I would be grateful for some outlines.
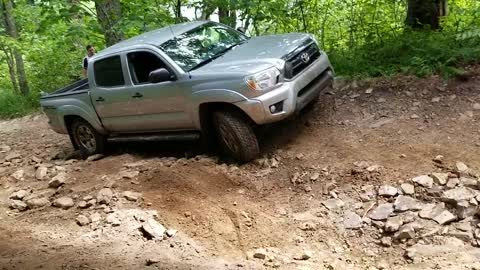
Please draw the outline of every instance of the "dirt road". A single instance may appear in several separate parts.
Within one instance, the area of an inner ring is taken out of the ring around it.
[[[480,269],[480,228],[478,219],[480,150],[480,76],[473,71],[467,81],[445,81],[436,77],[422,79],[401,77],[342,85],[299,118],[275,125],[262,134],[263,158],[241,166],[211,156],[194,154],[192,144],[115,144],[108,155],[95,161],[76,160],[68,138],[50,131],[43,115],[34,115],[0,123],[0,269],[362,269]]]

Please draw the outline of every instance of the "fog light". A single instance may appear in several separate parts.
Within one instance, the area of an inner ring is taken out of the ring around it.
[[[285,101],[282,101],[278,102],[274,104],[269,106],[269,111],[270,109],[271,114],[275,114],[280,113],[283,111],[283,102]]]
[[[275,113],[276,109],[275,105],[271,105],[270,107],[270,111],[272,114]]]

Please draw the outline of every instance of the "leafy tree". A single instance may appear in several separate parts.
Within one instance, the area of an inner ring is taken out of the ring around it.
[[[5,54],[9,68],[10,77],[12,82],[13,88],[18,92],[17,81],[18,78],[18,84],[20,91],[23,95],[28,95],[30,91],[29,88],[25,71],[23,56],[20,50],[16,45],[16,41],[20,39],[20,35],[16,25],[15,19],[13,13],[13,4],[11,0],[1,0],[0,5],[0,10],[2,14],[3,23],[6,34],[11,38],[10,42],[10,46],[4,45],[5,44],[0,45]],[[15,71],[17,76],[15,79]]]
[[[103,32],[105,36],[105,41],[108,46],[110,46],[124,39],[123,32],[119,28],[119,24],[122,18],[122,9],[119,0],[95,0],[95,7],[97,12],[97,16],[99,23],[102,27]]]

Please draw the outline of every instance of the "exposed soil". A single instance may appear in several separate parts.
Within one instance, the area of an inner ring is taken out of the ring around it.
[[[377,204],[395,200],[376,196],[370,201],[361,200],[361,194],[372,185],[374,189],[387,184],[397,187],[416,176],[439,172],[454,172],[456,161],[461,161],[474,170],[480,168],[480,107],[480,74],[478,67],[471,67],[468,80],[443,80],[437,77],[421,79],[403,76],[340,85],[299,117],[273,125],[261,135],[264,158],[241,166],[212,156],[194,154],[194,143],[156,143],[114,144],[108,156],[96,161],[70,159],[73,150],[67,137],[51,131],[43,114],[0,122],[0,269],[259,269],[268,268],[291,269],[479,269],[480,251],[476,239],[458,239],[440,231],[433,235],[393,242],[391,246],[383,246],[379,241],[386,234],[365,220],[360,230],[344,229],[344,214],[351,210],[364,218]],[[51,201],[63,196],[72,197],[76,205],[66,210],[49,205],[24,211],[11,209],[9,195],[20,189],[26,190],[30,196],[46,197]],[[158,211],[157,220],[166,227],[178,230],[177,235],[161,240],[148,240],[139,230],[138,212],[144,214],[151,210]],[[95,196],[105,186],[111,188],[115,194],[109,206],[93,206],[82,210],[76,206],[87,195]],[[88,215],[99,212],[101,221],[80,227],[75,220],[79,214]],[[66,183],[56,189],[48,188],[48,181],[64,169],[67,175]],[[345,205],[335,209],[327,209],[323,203],[337,196]],[[142,198],[136,202],[126,200],[121,194],[125,191],[141,192]],[[45,180],[35,179],[35,169],[43,166],[49,167]],[[416,187],[416,198],[424,202],[432,200],[424,189]],[[425,247],[415,256],[405,256],[406,250],[419,244]],[[113,213],[121,221],[120,225],[109,224],[105,218]],[[265,248],[266,259],[253,258],[255,249]],[[441,164],[431,161],[438,155],[444,156]],[[306,251],[312,258],[297,258]],[[13,153],[19,153],[19,158],[6,158]],[[361,161],[371,169],[362,168]],[[441,229],[455,226],[444,225]]]

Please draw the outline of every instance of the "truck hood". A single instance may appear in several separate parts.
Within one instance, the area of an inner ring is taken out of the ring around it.
[[[208,64],[198,69],[191,71],[192,74],[198,73],[223,72],[239,72],[254,73],[268,68],[274,66],[281,66],[283,62],[282,58],[286,58],[291,53],[311,40],[309,35],[298,33],[290,33],[290,34],[263,36],[253,38],[227,52],[227,53]]]

